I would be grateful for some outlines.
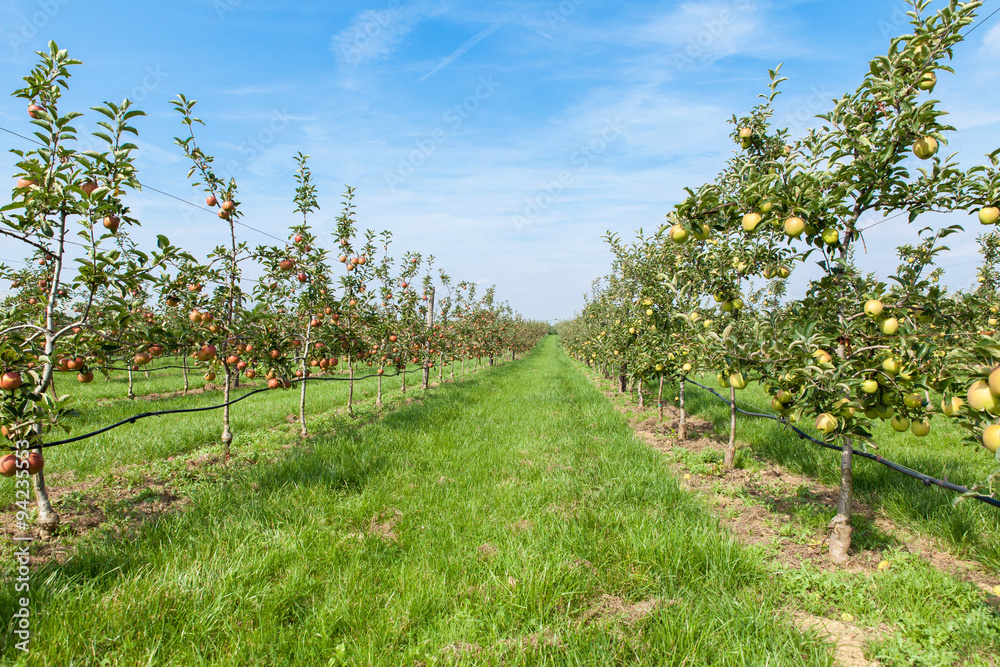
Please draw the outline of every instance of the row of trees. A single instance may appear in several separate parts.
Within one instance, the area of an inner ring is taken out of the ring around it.
[[[39,529],[46,535],[55,531],[60,521],[47,496],[40,449],[53,429],[68,429],[61,419],[70,396],[55,393],[55,373],[65,371],[82,384],[120,368],[131,376],[157,359],[175,356],[187,379],[188,369],[199,368],[208,380],[220,379],[223,395],[220,437],[227,459],[234,436],[228,405],[241,377],[251,381],[261,375],[271,389],[289,388],[294,379],[343,369],[350,382],[347,410],[352,408],[355,370],[362,365],[379,376],[379,404],[384,370],[421,364],[425,389],[435,365],[441,378],[445,364],[468,359],[493,360],[529,351],[548,330],[548,324],[524,321],[489,288],[479,297],[474,284],[454,281],[429,258],[406,251],[397,262],[391,254],[391,233],[358,230],[353,189],[346,189],[334,237],[335,251],[325,250],[310,221],[320,205],[306,155],[298,154],[293,205],[295,217],[286,243],[254,248],[239,238],[238,227],[243,216],[236,179],[223,180],[213,170],[213,158],[200,148],[194,130],[204,123],[194,115],[195,102],[180,95],[173,103],[185,131],[175,142],[192,163],[188,176],[229,231],[229,242],[214,248],[204,261],[158,235],[156,249],[144,249],[129,232],[141,223],[130,211],[127,194],[140,189],[135,166],[135,119],[145,114],[126,101],[93,107],[99,118],[93,136],[106,146],[101,150],[80,150],[76,124],[84,114],[59,107],[76,61],[52,42],[15,95],[24,99],[39,148],[15,151],[19,175],[9,204],[0,208],[0,237],[19,242],[27,252],[24,267],[0,266],[0,278],[10,280],[12,294],[0,305],[0,424],[3,434],[23,450],[31,449]],[[300,382],[300,426],[306,436],[306,382]],[[243,277],[250,265],[263,274],[256,282]]]
[[[596,284],[581,315],[560,327],[567,350],[626,382],[659,381],[665,380],[712,371],[733,396],[749,382],[760,382],[772,397],[772,407],[792,422],[810,419],[826,439],[841,446],[841,488],[837,512],[830,525],[830,554],[833,561],[846,561],[851,539],[852,452],[871,438],[871,419],[889,420],[893,429],[926,436],[936,414],[955,419],[967,429],[968,439],[996,453],[1000,444],[1000,361],[1000,337],[996,336],[998,235],[991,230],[978,239],[984,257],[977,290],[950,292],[942,286],[935,260],[959,226],[920,229],[919,242],[898,247],[899,267],[885,282],[858,269],[854,252],[863,241],[862,217],[878,211],[886,224],[907,225],[926,212],[975,212],[983,226],[996,225],[1000,198],[999,150],[988,154],[989,163],[962,170],[954,157],[938,154],[952,128],[942,122],[945,113],[930,94],[981,3],[953,1],[939,11],[928,13],[929,0],[912,0],[912,33],[892,39],[887,54],[874,59],[858,90],[840,97],[818,126],[799,139],[770,122],[781,82],[779,67],[771,71],[769,91],[747,116],[732,118],[732,138],[741,148],[712,182],[690,189],[659,230],[628,245],[609,234],[614,259],[611,275]],[[822,274],[808,282],[803,298],[787,300],[787,281],[806,260],[818,262]],[[982,483],[982,491],[996,494],[1000,472]],[[680,438],[685,438],[683,385],[680,381]],[[735,442],[731,436],[724,463],[733,465]]]

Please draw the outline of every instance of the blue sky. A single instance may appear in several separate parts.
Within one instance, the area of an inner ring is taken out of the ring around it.
[[[608,273],[610,255],[600,237],[609,229],[630,238],[636,228],[656,229],[684,189],[711,180],[734,150],[727,119],[747,112],[767,84],[767,69],[783,62],[784,85],[776,119],[801,134],[834,98],[857,87],[871,57],[885,52],[890,38],[908,31],[899,1],[728,0],[704,2],[531,2],[449,3],[438,0],[280,3],[262,0],[176,0],[170,3],[66,0],[0,0],[0,89],[13,91],[50,38],[81,60],[63,108],[87,109],[105,100],[132,99],[150,115],[140,121],[139,177],[147,184],[197,203],[203,199],[186,181],[187,164],[172,139],[183,131],[168,103],[178,92],[198,100],[200,145],[216,157],[219,173],[237,177],[246,223],[282,238],[292,222],[293,154],[309,153],[323,209],[314,222],[328,240],[345,183],[356,187],[360,226],[393,231],[395,256],[408,249],[432,254],[454,278],[497,284],[498,296],[532,319],[558,319],[574,314],[593,279]],[[969,167],[1000,144],[1000,15],[976,30],[956,51],[956,75],[943,73],[934,94],[959,130],[949,145]],[[225,229],[214,216],[148,190],[127,197],[143,223],[140,239],[161,233],[201,256],[224,239]],[[965,286],[975,277],[977,222],[963,215],[927,217],[925,224],[969,223],[943,261],[950,286]],[[893,248],[917,232],[901,218],[870,230],[861,265],[882,275],[896,264]],[[1,98],[0,126],[27,135],[31,129],[21,99]],[[0,259],[24,256],[9,242],[0,240]],[[29,148],[22,140],[0,132],[6,148]],[[242,237],[253,245],[274,241],[246,229]],[[808,270],[794,275],[791,294],[801,293]],[[983,16],[998,4],[988,0]]]

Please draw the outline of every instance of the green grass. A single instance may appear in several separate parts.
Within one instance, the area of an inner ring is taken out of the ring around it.
[[[191,452],[218,442],[221,432],[221,410],[150,417],[86,440],[45,450],[46,472],[56,486],[61,476],[82,480],[128,464],[147,464],[167,457]],[[48,438],[54,440],[81,435],[144,412],[213,406],[223,402],[222,390],[145,401],[142,397],[155,393],[168,394],[183,389],[183,382],[179,371],[152,372],[149,381],[137,372],[135,392],[139,399],[127,400],[124,373],[115,373],[110,381],[100,377],[89,386],[67,381],[71,374],[57,374],[58,393],[73,393],[72,415],[64,420],[73,430],[68,436],[57,429]],[[289,415],[299,416],[299,386],[295,384],[291,390],[266,392],[247,399],[231,407],[231,423],[235,438],[232,446],[236,450],[258,447],[270,428],[277,424],[285,424]],[[347,403],[348,381],[312,381],[307,389],[307,425],[336,411],[343,411]],[[355,412],[363,419],[373,417],[377,380],[371,378],[355,383]],[[398,401],[400,377],[384,377],[383,398]],[[419,394],[420,373],[410,373],[407,378],[408,391],[413,395]],[[12,485],[0,485],[0,505],[14,500]],[[259,377],[253,388],[242,386],[233,392],[233,399],[265,385]],[[192,373],[191,389],[199,389],[205,385],[202,372]],[[352,421],[342,414],[339,424],[326,424],[326,428],[336,428]],[[372,371],[364,366],[355,371],[356,376],[369,375]]]
[[[936,487],[926,487],[920,482],[873,462],[856,458],[854,465],[855,497],[903,527],[938,539],[957,555],[978,561],[992,570],[1000,571],[1000,509],[967,499],[954,506],[955,493]],[[883,457],[933,476],[966,486],[985,479],[996,467],[995,460],[983,450],[961,445],[961,431],[940,414],[932,420],[932,434],[921,439],[909,433],[898,434],[881,421],[873,422],[875,451]],[[778,422],[738,415],[737,420],[737,438],[756,456],[773,461],[791,471],[814,477],[827,484],[839,486],[839,454],[799,438]],[[719,433],[729,433],[729,407],[712,394],[690,384],[686,393],[686,407],[690,413],[708,419]],[[742,408],[754,412],[773,413],[767,407],[769,400],[760,385],[751,385],[737,393],[737,404]],[[702,385],[712,386],[713,378],[701,378]],[[818,435],[810,425],[799,425],[807,432]]]
[[[319,664],[549,664],[830,665],[828,647],[795,631],[777,611],[782,600],[757,551],[742,547],[723,532],[695,498],[679,490],[660,456],[636,440],[621,417],[549,338],[529,358],[435,390],[422,402],[405,405],[380,420],[323,434],[280,458],[234,472],[228,482],[193,486],[190,507],[122,539],[100,538],[85,543],[70,561],[32,573],[32,653],[26,657],[10,645],[8,627],[1,658],[21,664],[81,665],[102,664]],[[629,624],[624,617],[600,612],[602,600],[620,605],[643,604],[652,611]],[[13,587],[0,586],[0,618],[10,619],[15,608]],[[372,521],[393,525],[389,540],[374,535]]]

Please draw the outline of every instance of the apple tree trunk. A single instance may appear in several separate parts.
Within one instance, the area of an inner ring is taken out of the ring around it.
[[[852,441],[849,437],[844,437],[842,443],[841,472],[841,481],[838,499],[837,513],[829,525],[829,532],[830,558],[832,562],[842,564],[848,561],[848,553],[851,545],[852,529],[852,503],[853,489],[852,458],[853,454]]]
[[[736,388],[730,385],[730,427],[729,438],[725,452],[723,465],[727,468],[733,468],[735,463],[735,456],[736,448],[735,439],[736,417]]]
[[[681,379],[679,387],[679,414],[678,439],[680,441],[685,441],[687,436],[686,431],[685,395],[685,383],[683,379]]]

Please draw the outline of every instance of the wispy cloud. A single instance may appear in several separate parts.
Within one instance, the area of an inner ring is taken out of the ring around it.
[[[506,19],[501,19],[470,39],[448,56],[441,61],[435,68],[421,77],[418,81],[422,82],[429,77],[448,66],[467,52],[477,44],[486,38],[501,27],[506,21]]]
[[[355,16],[346,29],[332,36],[329,47],[341,64],[357,66],[375,60],[383,60],[390,57],[419,20],[421,12],[414,6],[402,7],[399,0],[391,0],[384,9],[366,10]]]

